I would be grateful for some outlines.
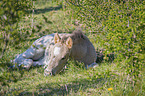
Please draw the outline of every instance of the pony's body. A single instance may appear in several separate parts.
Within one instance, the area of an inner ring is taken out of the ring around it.
[[[44,36],[34,42],[29,49],[28,49],[23,53],[17,56],[13,61],[13,63],[18,63],[16,64],[23,65],[28,69],[29,69],[31,65],[35,66],[36,65],[45,65],[46,69],[45,70],[45,74],[47,75],[51,73],[56,74],[60,72],[65,65],[66,62],[68,58],[73,58],[73,59],[84,63],[86,67],[93,67],[92,64],[94,65],[95,64],[96,56],[95,48],[94,47],[87,37],[79,30],[75,31],[71,34],[58,34],[59,40],[56,38],[56,34],[52,34]],[[64,60],[64,57],[68,57],[66,58]],[[57,39],[58,41],[58,42],[56,41]]]

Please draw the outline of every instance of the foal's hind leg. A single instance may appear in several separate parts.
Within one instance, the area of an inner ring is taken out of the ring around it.
[[[35,54],[36,48],[32,48],[34,47],[32,45],[31,47],[27,49],[23,54],[22,52],[22,56],[25,58],[33,58]]]
[[[31,66],[44,66],[45,65],[44,61],[45,63],[44,58],[45,57],[41,58],[41,59],[37,61],[33,61],[33,65]]]
[[[17,67],[21,66],[26,69],[29,69],[33,63],[33,60],[32,59],[28,59],[24,58],[21,56],[23,54],[18,55],[21,57],[15,58],[12,62],[12,63],[16,64],[11,67]]]

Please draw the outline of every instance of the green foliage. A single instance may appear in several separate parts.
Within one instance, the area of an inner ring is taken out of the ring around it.
[[[15,0],[3,0],[0,2],[1,4],[0,3],[1,9],[0,10],[1,14],[0,12],[1,18],[0,19],[2,24],[3,22],[3,26],[5,26],[16,23],[17,22],[18,22],[22,15],[26,14],[26,12],[31,6],[30,2],[31,3],[29,0],[19,0],[21,1]]]
[[[76,0],[78,1],[74,0],[65,0],[66,2],[64,3],[64,7],[65,5],[67,9],[71,10],[70,14],[71,12],[70,16],[73,16],[73,18],[79,20],[79,21],[81,24],[85,24],[87,26],[85,26],[87,29],[88,30],[91,32],[102,31],[100,28],[101,28],[102,21],[107,20],[108,15],[109,11],[110,9],[111,11],[111,6],[112,2],[108,2],[108,0]],[[101,30],[98,30],[99,29]]]
[[[94,0],[77,0],[79,1],[73,0],[66,0],[65,4],[66,8],[71,9],[71,16],[78,20],[82,23],[87,25],[86,27],[89,31],[93,33],[98,34],[97,39],[98,37],[97,41],[103,46],[104,50],[104,54],[106,54],[106,60],[107,54],[114,53],[116,57],[115,61],[118,62],[118,66],[121,66],[121,68],[125,69],[126,72],[135,78],[139,78],[143,65],[145,58],[145,28],[144,30],[145,24],[145,14],[144,10],[145,10],[144,4],[145,6],[145,1],[143,0],[134,0],[124,1],[110,0],[112,1],[105,0],[107,1],[101,0],[98,1]]]
[[[23,33],[18,30],[18,23],[22,17],[26,15],[28,13],[28,9],[30,9],[32,4],[31,5],[31,0],[4,0],[0,1],[0,31],[1,29],[0,36],[1,44],[5,46],[0,46],[1,51],[2,49],[1,57],[2,57],[9,43],[10,42],[14,44],[14,45],[19,43],[22,38],[21,38]]]
[[[140,74],[140,72],[142,69],[145,58],[145,29],[144,31],[145,23],[145,14],[144,10],[145,10],[144,6],[145,2],[144,1],[140,2],[140,0],[139,0],[134,3],[135,2],[127,2],[123,4],[118,5],[114,4],[112,4],[112,10],[109,11],[108,19],[102,22],[102,26],[104,27],[105,31],[103,34],[105,34],[105,40],[102,41],[105,48],[105,52],[108,53],[113,53],[117,54],[117,58],[116,61],[120,61],[125,60],[123,67],[124,68],[126,69],[126,72],[133,76],[138,77]]]

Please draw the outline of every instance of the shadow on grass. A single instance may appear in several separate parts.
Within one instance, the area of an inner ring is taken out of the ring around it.
[[[56,7],[52,7],[41,9],[34,9],[34,14],[46,13],[47,12],[54,11],[62,9],[62,5],[60,5]],[[32,13],[32,9],[30,12]]]
[[[96,63],[101,64],[104,60],[105,54],[101,53],[103,52],[101,51],[96,50],[96,56],[97,54]],[[107,54],[107,57],[109,59],[104,61],[106,62],[113,62],[115,58],[115,54],[113,53],[109,53],[111,54]]]
[[[76,93],[80,91],[84,92],[87,90],[85,89],[92,88],[97,88],[97,87],[99,83],[103,84],[106,80],[102,79],[94,79],[90,81],[89,79],[78,79],[80,80],[73,81],[66,84],[57,83],[53,83],[49,84],[51,83],[45,84],[47,83],[43,84],[39,84],[36,89],[38,89],[38,92],[22,92],[18,95],[34,95],[38,96],[36,95],[45,96],[60,95],[62,96],[72,94],[73,96],[73,93]],[[43,87],[44,86],[46,87]]]

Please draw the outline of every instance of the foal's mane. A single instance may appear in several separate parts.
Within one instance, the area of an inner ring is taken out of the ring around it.
[[[81,39],[79,38],[84,39],[85,39],[85,37],[81,28],[79,28],[74,31],[73,32],[71,36],[71,37],[73,40],[77,39]]]
[[[61,40],[61,42],[65,42],[66,41],[68,37],[72,37],[70,38],[74,41],[72,42],[77,42],[79,40],[83,40],[81,39],[85,40],[86,38],[86,37],[83,33],[82,29],[81,28],[77,28],[77,29],[72,32],[72,33],[68,35],[64,35]]]

